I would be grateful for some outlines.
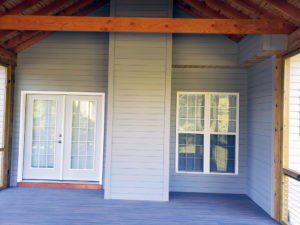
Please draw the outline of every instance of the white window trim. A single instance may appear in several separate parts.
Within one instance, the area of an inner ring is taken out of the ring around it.
[[[175,167],[176,173],[181,174],[196,174],[217,175],[239,175],[239,93],[234,92],[199,92],[181,91],[177,91],[176,108],[176,148],[175,163]],[[230,95],[234,95],[237,97],[236,112],[236,132],[225,132],[227,133],[219,132],[210,132],[210,96],[214,94],[217,95],[223,95],[225,94]],[[226,173],[210,172],[210,135],[213,134],[236,135],[235,146],[235,173]],[[179,161],[178,155],[179,151],[178,147],[179,147],[178,141],[179,133],[185,133],[204,134],[204,145],[203,168],[203,172],[191,171],[179,171],[178,165]],[[204,131],[179,131],[179,95],[184,94],[188,95],[189,94],[205,95],[205,102],[204,123]]]

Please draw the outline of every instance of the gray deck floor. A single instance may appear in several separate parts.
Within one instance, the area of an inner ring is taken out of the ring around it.
[[[118,200],[103,200],[103,191],[87,190],[65,189],[20,188],[10,188],[0,192],[0,225],[86,225],[95,224],[99,225],[122,224],[126,225],[137,224],[169,225],[182,224],[208,224],[223,225],[246,224],[250,225],[269,224],[277,224],[268,215],[246,196],[242,195],[206,194],[180,193],[171,193],[169,202],[124,201]]]

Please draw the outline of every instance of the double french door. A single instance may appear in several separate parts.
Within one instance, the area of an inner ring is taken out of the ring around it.
[[[78,181],[101,181],[102,164],[103,128],[104,109],[103,102],[104,100],[102,95],[93,96],[89,95],[43,95],[29,94],[26,98],[26,113],[25,130],[23,179],[55,180]]]

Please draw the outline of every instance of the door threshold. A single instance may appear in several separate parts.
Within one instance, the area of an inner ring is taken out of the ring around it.
[[[17,185],[19,187],[25,187],[44,188],[54,188],[73,189],[81,189],[98,190],[102,190],[102,185],[95,183],[88,182],[84,183],[80,182],[70,182],[62,181],[64,182],[56,181],[58,182],[51,181],[53,182],[45,181],[21,181],[23,182],[18,182]]]

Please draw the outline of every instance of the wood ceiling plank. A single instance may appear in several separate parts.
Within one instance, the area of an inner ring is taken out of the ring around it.
[[[287,17],[291,19],[296,22],[299,27],[300,25],[300,9],[295,6],[291,4],[286,1],[278,0],[263,0],[273,7],[279,11]]]
[[[240,7],[246,11],[256,15],[256,18],[265,18],[267,19],[276,18],[276,16],[274,14],[270,13],[266,10],[262,8],[254,3],[248,0],[230,0]]]
[[[212,18],[226,18],[226,17],[220,14],[216,11],[208,7],[207,6],[207,5],[202,2],[195,0],[184,0],[185,3],[189,5],[202,14],[207,17]]]
[[[241,12],[222,1],[218,0],[205,0],[205,2],[208,6],[216,9],[222,14],[227,15],[225,16],[231,18],[236,19],[247,19],[251,18]]]
[[[3,15],[10,15],[17,14],[21,13],[27,9],[31,8],[32,7],[37,4],[37,3],[41,1],[39,0],[26,0],[22,2],[11,9],[10,9],[2,14]]]

